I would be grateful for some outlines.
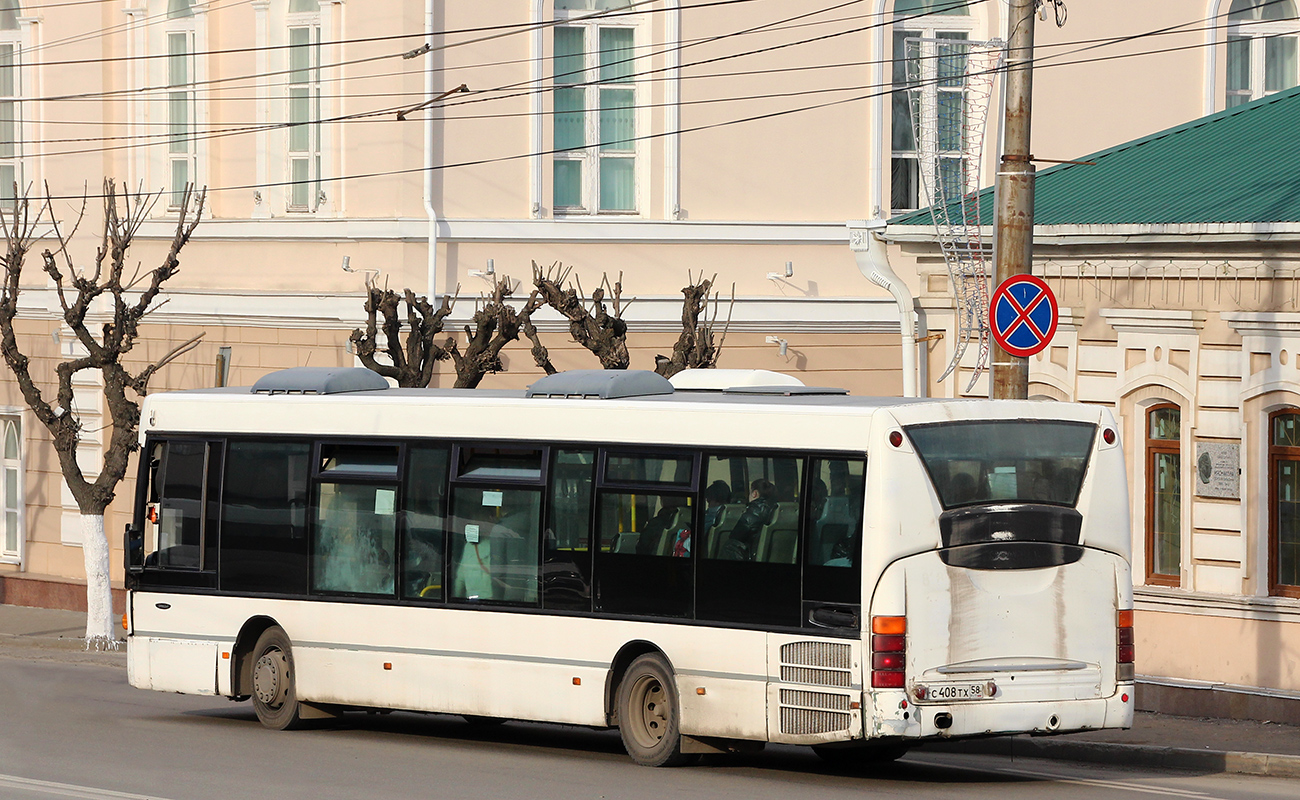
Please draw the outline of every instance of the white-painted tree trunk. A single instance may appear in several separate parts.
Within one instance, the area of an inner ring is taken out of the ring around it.
[[[114,634],[113,615],[109,569],[109,549],[105,532],[103,515],[81,514],[81,520],[83,552],[87,582],[87,606],[86,643],[87,649],[117,649],[117,639]]]

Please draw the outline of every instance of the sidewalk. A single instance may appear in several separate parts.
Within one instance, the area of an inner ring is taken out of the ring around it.
[[[124,646],[115,651],[87,651],[84,639],[86,616],[84,612],[5,605],[0,605],[0,657],[58,661],[66,663],[86,663],[126,668],[126,654]],[[122,635],[119,625],[114,633]]]
[[[1000,754],[1026,758],[1044,758],[1162,768],[1168,768],[1300,778],[1300,727],[1266,722],[1180,717],[1139,711],[1130,731],[1101,731],[1042,737],[1022,736],[928,743],[922,746],[928,751]],[[125,668],[125,649],[105,652],[86,652],[84,645],[85,612],[0,605],[0,657],[96,664]]]

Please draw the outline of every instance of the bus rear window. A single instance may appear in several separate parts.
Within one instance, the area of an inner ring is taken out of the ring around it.
[[[1032,420],[1007,420],[1003,421],[958,422],[907,427],[907,432],[929,474],[944,509],[996,502],[1020,502],[1072,506],[1076,504],[1089,457],[1096,426],[1088,423]]]

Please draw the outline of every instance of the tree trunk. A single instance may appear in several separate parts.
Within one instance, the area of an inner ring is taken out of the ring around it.
[[[115,634],[109,572],[109,549],[105,531],[103,514],[90,514],[84,513],[80,516],[83,539],[82,545],[87,583],[87,601],[86,648],[94,650],[117,649],[117,638]]]

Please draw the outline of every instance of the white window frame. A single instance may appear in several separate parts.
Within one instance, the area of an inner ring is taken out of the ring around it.
[[[557,27],[584,28],[584,74],[587,84],[584,88],[585,140],[589,145],[585,149],[553,154],[552,161],[570,160],[583,162],[582,202],[580,206],[559,206],[555,204],[554,175],[552,170],[550,199],[555,217],[596,216],[641,216],[646,200],[642,197],[645,166],[644,146],[640,138],[648,127],[642,107],[646,90],[637,78],[617,84],[619,88],[629,88],[633,93],[634,140],[631,152],[602,152],[599,146],[600,139],[599,124],[600,111],[599,96],[602,85],[599,81],[600,59],[599,37],[601,28],[621,28],[633,30],[633,52],[643,47],[645,22],[640,16],[594,16],[590,10],[555,10]],[[601,210],[600,205],[600,161],[611,158],[630,160],[633,164],[633,208],[626,210]],[[634,76],[645,70],[644,58],[638,55],[631,66]],[[553,91],[548,93],[552,135],[554,130],[555,95]]]
[[[158,123],[149,127],[157,142],[150,163],[151,171],[166,193],[166,204],[159,204],[162,213],[178,210],[185,186],[176,180],[177,169],[183,169],[186,183],[201,187],[205,182],[200,170],[206,148],[201,141],[206,105],[200,100],[197,86],[203,79],[201,60],[196,54],[204,44],[203,25],[206,8],[201,2],[191,2],[191,16],[170,18],[168,0],[160,0],[150,7],[150,20],[159,21],[148,34],[150,52],[160,56],[151,60],[150,85],[156,88],[151,106],[151,121]],[[185,44],[183,59],[185,73],[183,82],[173,83],[176,57],[171,55],[173,43],[180,40]],[[185,119],[178,124],[175,114],[178,101],[185,110]],[[183,151],[172,151],[176,143],[185,146]]]
[[[934,179],[933,169],[921,164],[919,151],[901,151],[893,149],[892,126],[890,132],[890,159],[887,173],[890,177],[890,215],[914,210],[926,202],[922,182]],[[935,14],[908,18],[906,14],[896,18],[892,30],[896,33],[906,32],[908,38],[936,39],[941,34],[961,33],[966,35],[967,39],[973,39],[978,20],[972,15],[944,15]],[[916,205],[897,206],[893,190],[893,174],[895,161],[917,161]],[[925,95],[919,105],[921,109],[927,110],[929,119],[922,121],[922,125],[937,126],[937,96],[939,89],[934,80],[937,73],[937,61],[930,58],[923,61],[920,81]],[[890,35],[890,53],[893,59],[895,36]],[[922,57],[926,56],[926,49],[923,42]],[[914,142],[919,146],[919,135]]]
[[[21,564],[23,559],[26,539],[25,516],[25,471],[23,467],[24,445],[21,413],[16,410],[0,408],[0,563]],[[5,445],[11,425],[17,438],[17,454],[11,457],[6,453]],[[16,524],[16,541],[11,549],[7,533],[11,513]]]
[[[287,124],[294,121],[292,93],[296,90],[305,90],[308,98],[308,119],[317,119],[314,123],[286,128],[284,173],[285,189],[284,195],[286,212],[295,214],[316,213],[326,205],[326,193],[321,182],[325,163],[324,126],[319,120],[325,116],[322,96],[321,67],[323,50],[322,39],[322,16],[321,11],[286,13],[284,33],[286,45],[291,44],[294,30],[307,30],[309,38],[307,80],[297,81],[298,76],[291,71],[292,48],[285,49],[284,118]],[[296,132],[303,129],[307,134],[307,149],[292,150]],[[303,187],[298,180],[307,180],[305,198],[295,196]],[[304,161],[304,173],[296,173],[295,166]]]
[[[1300,79],[1300,75],[1293,74],[1288,85],[1275,89],[1267,89],[1266,54],[1266,43],[1271,39],[1288,35],[1294,39],[1300,34],[1300,24],[1295,20],[1275,21],[1248,21],[1244,23],[1237,21],[1230,22],[1226,34],[1224,93],[1225,109],[1248,102],[1294,87]],[[1248,41],[1249,64],[1249,88],[1233,89],[1228,86],[1228,78],[1231,74],[1234,56],[1234,42],[1242,40]],[[1227,7],[1231,9],[1231,2],[1225,0]],[[1300,49],[1300,41],[1295,46]]]
[[[13,29],[0,29],[0,48],[8,47],[12,49],[12,91],[8,94],[0,94],[0,101],[12,102],[13,118],[11,122],[12,140],[8,145],[13,150],[6,156],[0,148],[0,205],[12,200],[15,182],[21,191],[25,184],[23,143],[25,136],[23,94],[25,89],[23,79],[23,26],[20,21]],[[20,3],[16,13],[21,19],[22,11]],[[5,177],[5,171],[12,171],[12,177]]]

